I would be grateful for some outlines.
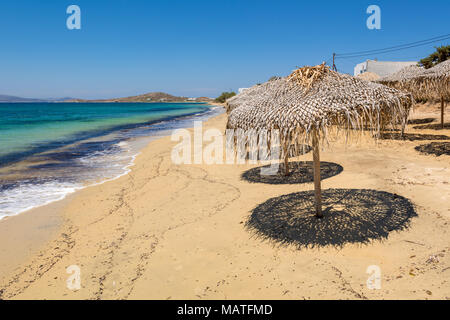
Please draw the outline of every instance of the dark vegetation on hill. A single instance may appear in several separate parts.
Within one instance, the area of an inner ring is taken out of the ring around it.
[[[234,92],[223,92],[219,97],[215,99],[216,102],[223,103],[228,99],[236,95],[236,93]]]

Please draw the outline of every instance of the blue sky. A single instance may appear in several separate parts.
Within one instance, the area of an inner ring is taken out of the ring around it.
[[[428,3],[422,0],[356,1],[211,0],[149,1],[101,0],[9,0],[0,2],[0,94],[42,98],[67,96],[85,98],[119,97],[154,91],[161,91],[184,96],[216,96],[225,91],[266,81],[273,75],[286,75],[297,66],[318,64],[331,58],[333,52],[342,53],[376,49],[422,40],[450,33],[450,0],[438,0]],[[443,42],[393,53],[367,57],[382,60],[416,60],[431,53],[434,45],[449,44],[448,40]],[[82,30],[67,30],[66,25],[66,8],[73,3],[81,7]],[[369,30],[366,26],[366,7],[376,3],[381,9],[381,30]],[[339,71],[351,73],[355,64],[364,60],[364,57],[337,61]]]

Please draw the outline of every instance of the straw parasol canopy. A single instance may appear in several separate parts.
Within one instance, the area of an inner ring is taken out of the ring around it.
[[[450,99],[450,59],[449,59],[429,69],[424,69],[417,66],[413,66],[407,67],[392,75],[382,78],[378,82],[394,88],[410,92],[412,93],[415,99],[422,100],[427,99],[436,100],[440,100],[441,104],[441,121],[442,129],[444,126],[444,118],[445,100]]]
[[[440,100],[441,104],[441,128],[444,129],[444,120],[445,100],[450,98],[450,59],[440,63],[433,67],[425,70],[420,74],[414,77],[408,81],[411,91],[417,91],[423,98]]]
[[[409,111],[414,101],[411,95],[382,85],[362,80],[352,76],[338,73],[323,64],[313,67],[304,67],[296,70],[287,77],[272,81],[263,97],[249,98],[239,106],[234,108],[229,114],[227,125],[227,129],[241,129],[245,131],[256,130],[259,139],[270,138],[270,134],[260,134],[260,132],[270,132],[277,130],[280,140],[282,151],[281,155],[287,164],[287,148],[292,144],[302,145],[306,143],[312,143],[314,163],[314,177],[316,201],[316,213],[317,217],[322,217],[321,202],[320,171],[319,141],[325,139],[332,133],[337,133],[343,129],[347,134],[357,129],[369,127],[377,138],[381,130],[388,126],[395,126],[400,123],[404,129]]]
[[[281,78],[277,77],[262,84],[258,84],[246,89],[241,93],[231,98],[226,100],[226,112],[229,113],[236,108],[248,102],[254,101],[257,99],[264,99],[270,92],[276,88],[273,87],[277,85],[277,81]]]
[[[422,95],[416,90],[412,90],[410,80],[419,75],[423,72],[424,68],[420,67],[417,65],[412,65],[405,67],[394,73],[381,78],[375,81],[376,82],[402,91],[411,92],[413,95],[414,99],[419,100],[423,99],[423,95]]]
[[[418,66],[419,65],[411,65],[405,67],[394,73],[381,78],[377,81],[377,82],[389,84],[390,83],[405,82],[403,81],[408,80],[422,73],[424,69],[423,68]]]
[[[434,99],[443,97],[444,98],[450,98],[450,59],[440,63],[429,69],[425,69],[418,74],[412,76],[405,81],[410,83],[412,88],[418,89],[419,93],[423,94],[424,98]]]

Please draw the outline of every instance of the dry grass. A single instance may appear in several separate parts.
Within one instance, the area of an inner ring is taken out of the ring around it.
[[[357,78],[362,79],[368,81],[375,81],[380,79],[380,76],[374,73],[370,72],[365,72],[356,76]]]
[[[309,90],[313,84],[317,81],[324,75],[326,70],[330,68],[323,63],[323,64],[315,66],[309,67],[311,66],[306,66],[302,68],[299,68],[295,70],[287,77],[287,81],[299,85],[307,90]]]

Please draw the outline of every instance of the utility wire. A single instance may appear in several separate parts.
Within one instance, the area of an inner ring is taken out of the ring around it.
[[[377,49],[365,51],[356,52],[340,54],[336,54],[336,56],[343,56],[352,55],[363,54],[381,51],[405,47],[408,47],[412,45],[426,43],[430,42],[434,42],[442,40],[444,40],[450,37],[450,34],[439,36],[428,39],[414,42],[406,44],[389,47],[381,49]]]
[[[430,41],[432,42],[423,43],[418,45],[414,45],[397,49],[388,50],[384,51],[380,51],[371,53],[357,55],[347,56],[341,57],[343,56],[336,56],[336,59],[345,59],[350,58],[361,57],[369,55],[381,54],[399,51],[412,48],[421,46],[433,43],[434,41]],[[447,39],[450,39],[450,37],[448,37]],[[445,39],[441,39],[441,40],[445,40]]]
[[[386,53],[403,50],[415,47],[426,45],[431,43],[440,41],[450,39],[450,34],[446,34],[448,35],[444,35],[424,40],[414,42],[406,44],[380,49],[364,51],[350,53],[340,54],[336,54],[336,58],[344,59],[347,58],[352,58],[370,55],[375,54],[379,54]]]

